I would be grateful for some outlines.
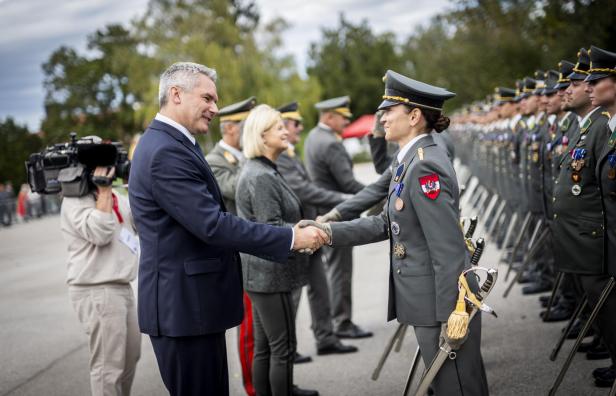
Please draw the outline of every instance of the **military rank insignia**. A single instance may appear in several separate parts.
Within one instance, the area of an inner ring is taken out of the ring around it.
[[[616,147],[616,131],[614,131],[611,135],[609,139],[608,140],[608,146],[612,147]]]
[[[588,118],[581,127],[580,133],[582,134],[586,133],[592,122],[593,121],[589,118]]]
[[[420,177],[419,181],[423,194],[427,197],[432,200],[436,200],[439,195],[441,190],[440,185],[439,176],[435,173],[429,175]]]
[[[229,151],[225,151],[223,155],[226,160],[231,164],[233,164],[237,163],[237,159]]]

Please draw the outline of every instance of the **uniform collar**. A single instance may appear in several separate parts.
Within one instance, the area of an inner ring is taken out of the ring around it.
[[[426,133],[423,133],[423,134],[416,136],[403,147],[400,149],[397,155],[397,159],[398,163],[401,163],[404,158],[413,145],[421,139],[428,136],[430,134]]]
[[[155,119],[159,121],[169,125],[180,131],[180,132],[186,136],[193,145],[196,143],[195,137],[187,130],[187,128],[170,118],[161,114],[162,113],[157,113],[155,117]]]
[[[608,123],[608,126],[611,132],[612,132],[616,131],[616,115],[615,115],[611,117]]]
[[[595,111],[599,109],[599,107],[596,107],[586,114],[583,118],[582,118],[578,116],[579,125],[582,126],[591,116]]]
[[[327,125],[321,122],[319,122],[318,125],[318,127],[327,131],[333,131],[333,129]]]
[[[547,118],[548,122],[550,126],[553,125],[556,120],[557,116],[556,114],[550,114]]]
[[[239,161],[243,161],[245,158],[242,152],[226,143],[222,138],[219,142],[220,147],[221,147],[229,152]]]

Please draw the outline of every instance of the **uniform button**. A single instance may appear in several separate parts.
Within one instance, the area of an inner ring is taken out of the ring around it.
[[[556,201],[556,197],[553,197],[553,202],[555,202]]]
[[[596,231],[592,231],[592,236],[596,236],[597,232],[596,234]]]
[[[558,184],[558,180],[557,181],[556,179],[555,184]]]
[[[396,273],[397,271],[397,274],[401,274],[401,269],[397,269]]]
[[[553,218],[554,216],[554,219],[557,219],[557,214],[554,214]]]

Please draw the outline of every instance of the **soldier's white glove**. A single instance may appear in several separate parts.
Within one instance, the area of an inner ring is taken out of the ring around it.
[[[325,214],[317,217],[316,220],[317,223],[324,223],[340,221],[342,217],[339,211],[334,208]]]
[[[332,231],[331,226],[327,223],[321,223],[311,220],[303,220],[298,223],[298,226],[301,228],[312,226],[316,227],[320,229],[326,233],[329,239],[328,241],[328,245],[332,246]]]

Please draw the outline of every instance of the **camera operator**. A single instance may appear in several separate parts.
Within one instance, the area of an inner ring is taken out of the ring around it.
[[[67,282],[69,286],[69,296],[74,309],[89,338],[90,360],[90,382],[92,395],[129,395],[140,353],[141,343],[137,320],[135,299],[130,283],[136,277],[138,250],[138,242],[127,198],[113,193],[111,183],[115,174],[115,167],[96,167],[91,179],[95,184],[86,195],[79,197],[65,197],[61,206],[61,228],[68,247],[68,267]]]

